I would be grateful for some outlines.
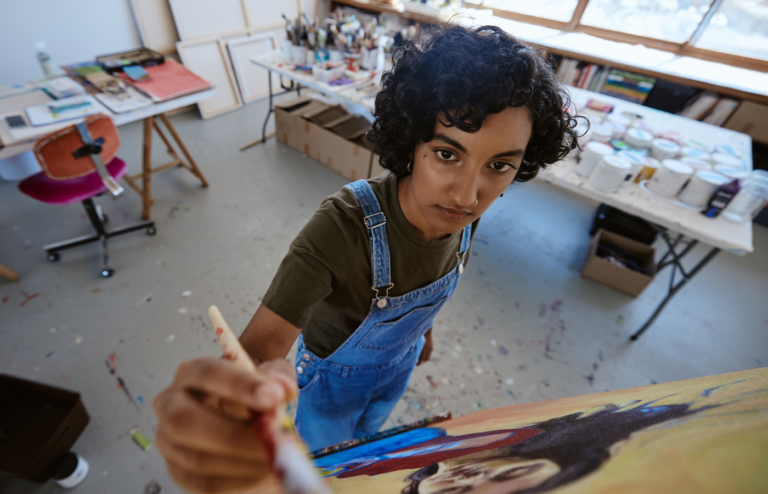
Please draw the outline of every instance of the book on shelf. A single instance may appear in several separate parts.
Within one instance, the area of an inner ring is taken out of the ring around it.
[[[738,101],[730,98],[722,98],[712,109],[703,120],[703,122],[718,126],[722,126],[736,109],[738,105]]]
[[[643,104],[656,83],[656,79],[616,69],[611,69],[600,92],[604,94],[612,96],[628,101],[639,104]]]
[[[611,69],[608,67],[567,58],[563,58],[560,63],[557,74],[558,81],[563,84],[591,91],[597,92],[601,91]]]
[[[696,120],[700,120],[712,110],[716,106],[720,99],[716,93],[710,92],[702,92],[693,97],[687,102],[682,111],[679,112],[678,115]]]

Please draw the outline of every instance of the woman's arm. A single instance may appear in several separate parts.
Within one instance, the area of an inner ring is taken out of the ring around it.
[[[261,304],[250,322],[238,340],[257,364],[277,359],[284,360],[302,330],[295,326],[265,306]]]

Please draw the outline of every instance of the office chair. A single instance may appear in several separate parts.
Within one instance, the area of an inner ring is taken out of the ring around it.
[[[42,138],[35,143],[33,150],[43,170],[17,184],[20,191],[33,198],[49,204],[60,205],[81,201],[96,233],[44,246],[49,261],[55,262],[60,259],[59,251],[97,241],[101,241],[102,259],[101,276],[108,278],[114,274],[114,269],[110,268],[107,242],[109,238],[145,228],[147,234],[154,235],[156,231],[154,221],[143,221],[108,230],[105,224],[108,220],[101,207],[93,202],[94,197],[108,192],[116,199],[124,190],[117,182],[126,172],[126,163],[115,156],[120,144],[119,136],[112,120],[107,115],[99,114],[88,118],[83,122],[58,131]]]

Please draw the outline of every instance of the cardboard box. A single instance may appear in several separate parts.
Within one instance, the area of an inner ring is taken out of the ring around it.
[[[0,373],[0,427],[2,434],[0,442],[0,471],[38,483],[46,482],[55,472],[58,457],[69,451],[90,419],[77,392],[73,392]]]
[[[347,178],[351,180],[369,178],[372,151],[352,139],[360,137],[370,126],[364,127],[357,117],[348,114],[341,106],[325,106],[301,113],[298,125],[298,136],[300,151]]]
[[[290,146],[299,149],[299,145],[297,129],[299,115],[304,112],[313,111],[324,104],[317,100],[307,97],[299,97],[283,103],[278,104],[274,106],[275,118],[276,137],[279,142]]]
[[[768,105],[764,105],[744,100],[743,99],[732,115],[728,118],[723,127],[750,135],[753,140],[768,146]]]
[[[656,270],[655,259],[655,248],[608,231],[599,229],[590,243],[584,265],[581,274],[582,278],[588,278],[609,286],[634,297],[638,296],[654,278]],[[644,274],[631,269],[619,266],[597,256],[598,244],[606,242],[612,242],[628,254],[638,259],[639,264],[646,269],[648,274]]]

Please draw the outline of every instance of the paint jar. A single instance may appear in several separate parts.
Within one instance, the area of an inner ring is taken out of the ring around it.
[[[689,157],[701,159],[708,160],[710,156],[710,154],[698,148],[694,147],[683,146],[681,149],[680,156],[683,157]]]
[[[658,138],[652,141],[651,150],[651,156],[661,161],[674,158],[679,154],[681,147],[671,140],[660,138]]]
[[[89,471],[89,463],[81,456],[74,452],[68,452],[56,460],[59,464],[56,471],[53,476],[54,481],[65,488],[72,488],[80,484],[85,478]]]
[[[686,157],[681,157],[680,161],[684,162],[694,168],[695,171],[712,170],[713,168],[710,162],[703,159],[696,158],[692,157]]]
[[[622,114],[611,113],[607,116],[606,121],[626,128],[629,128],[632,122],[630,118]]]
[[[684,138],[679,143],[682,147],[686,147],[695,148],[705,152],[709,155],[712,151],[712,147],[709,145],[696,139],[690,138]]]
[[[612,138],[617,139],[622,139],[624,135],[625,135],[627,131],[627,127],[623,125],[618,124],[608,120],[606,120],[602,125],[607,128],[611,130],[612,134]]]
[[[280,46],[280,51],[281,57],[283,61],[289,62],[293,60],[293,56],[292,51],[294,45],[293,45],[292,41],[288,39],[284,39]]]
[[[729,154],[719,153],[715,152],[710,157],[710,161],[714,166],[721,165],[733,168],[742,168],[742,162],[740,158],[734,156]]]
[[[587,144],[583,152],[581,153],[580,160],[575,169],[576,172],[583,177],[589,177],[593,171],[597,163],[601,160],[603,156],[612,155],[614,151],[612,147],[604,143],[592,141]]]
[[[645,156],[644,156],[636,151],[628,150],[630,151],[620,151],[617,155],[630,163],[632,167],[630,172],[630,176],[626,179],[623,185],[624,186],[632,184],[643,169],[646,163]]]
[[[579,119],[576,127],[576,131],[578,136],[578,142],[579,146],[583,148],[591,139],[593,130],[586,120],[587,119]]]
[[[343,62],[344,57],[344,53],[342,51],[338,50],[330,50],[329,55],[329,61],[332,62]]]
[[[306,46],[302,46],[292,45],[292,62],[296,64],[302,65],[306,65],[307,53],[308,51]]]
[[[749,170],[745,170],[740,167],[734,167],[723,165],[715,165],[714,168],[715,171],[727,177],[731,180],[739,180],[740,182],[744,181],[750,177],[751,173]]]
[[[737,158],[742,158],[743,154],[741,151],[730,145],[720,144],[721,145],[716,145],[714,149],[714,153],[718,153],[730,155]]]
[[[649,181],[646,186],[652,192],[665,197],[674,197],[685,185],[694,172],[692,167],[680,161],[671,159],[666,159],[661,162],[661,166]]]
[[[609,128],[602,124],[596,124],[591,126],[592,134],[592,141],[607,143],[613,138],[613,131]]]
[[[598,190],[609,193],[613,193],[620,189],[623,183],[631,177],[631,171],[632,167],[631,163],[624,158],[618,156],[606,155],[598,162],[588,180],[589,185]]]
[[[661,132],[656,135],[657,138],[664,139],[672,141],[676,143],[680,142],[682,135],[677,131],[667,130]]]
[[[637,128],[630,128],[626,133],[624,140],[631,148],[641,150],[650,148],[653,140],[653,135],[648,131]]]
[[[725,219],[735,223],[751,222],[754,218],[765,206],[768,199],[768,172],[764,170],[754,170],[749,179],[746,180],[742,189],[734,198],[722,214]]]
[[[660,168],[661,164],[657,159],[650,157],[645,157],[645,162],[643,167],[635,179],[635,182],[638,183],[642,181],[651,179],[658,169]]]
[[[680,193],[678,197],[681,202],[701,209],[705,207],[718,187],[730,181],[727,177],[712,171],[696,171],[688,184]]]

